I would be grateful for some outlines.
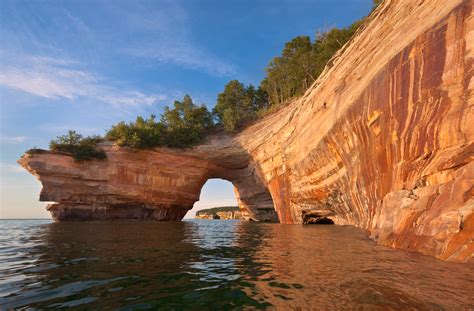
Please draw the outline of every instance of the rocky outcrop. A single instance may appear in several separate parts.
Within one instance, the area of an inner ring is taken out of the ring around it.
[[[218,212],[216,213],[219,218],[219,219],[224,220],[238,220],[242,219],[242,216],[240,211],[237,211],[233,212]]]
[[[236,148],[233,141],[229,136],[214,136],[209,142],[194,149],[186,150],[159,149],[151,151],[137,150],[115,146],[108,142],[101,143],[99,147],[107,152],[107,160],[75,161],[72,156],[45,151],[37,154],[25,154],[18,162],[29,171],[36,175],[43,185],[39,200],[57,202],[46,206],[55,220],[134,219],[139,220],[181,220],[199,198],[201,189],[206,181],[211,178],[223,178],[234,183],[238,201],[244,212],[244,218],[262,221],[278,221],[277,216],[273,207],[272,199],[264,184],[253,173],[255,168],[249,165],[250,158],[240,148]]]
[[[198,219],[202,219],[213,220],[217,219],[222,220],[238,220],[242,219],[242,214],[239,209],[240,208],[236,206],[234,207],[219,207],[201,210],[197,212],[196,213],[195,218]]]
[[[208,178],[222,178],[233,182],[240,207],[245,218],[257,220],[278,220],[283,223],[302,223],[304,216],[327,211],[326,217],[335,223],[354,225],[365,229],[378,242],[389,246],[419,251],[447,260],[468,261],[474,254],[474,126],[473,87],[474,23],[471,0],[387,0],[373,13],[351,41],[340,51],[323,74],[305,94],[277,112],[261,120],[234,137],[219,135],[211,137],[205,144],[183,151],[163,148],[151,151],[135,151],[105,143],[103,147],[108,155],[107,161],[76,162],[69,156],[48,153],[25,156],[18,162],[39,178],[43,184],[40,200],[58,202],[48,207],[56,219],[75,219],[118,218],[179,220],[199,197],[200,189]]]

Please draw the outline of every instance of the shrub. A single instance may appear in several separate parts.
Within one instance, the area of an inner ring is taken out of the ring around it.
[[[156,121],[155,115],[152,115],[146,120],[141,117],[137,117],[136,122],[127,124],[124,122],[120,122],[112,127],[106,134],[106,138],[117,141],[119,145],[142,149],[151,148],[158,145],[163,145],[165,138],[165,127],[161,123]]]
[[[173,109],[166,107],[161,119],[161,121],[167,130],[167,133],[164,145],[170,147],[183,148],[195,145],[201,142],[209,131],[213,126],[212,116],[205,106],[203,105],[198,106],[194,104],[190,96],[186,95],[181,102],[175,100]]]
[[[320,75],[330,60],[343,45],[348,42],[363,21],[357,21],[348,27],[340,29],[334,28],[329,31],[317,33],[315,41],[312,43],[308,36],[299,36],[286,43],[282,52],[281,56],[275,57],[269,64],[266,69],[266,76],[261,83],[261,88],[268,93],[271,104],[274,105],[285,101],[295,96],[302,95]]]
[[[257,111],[267,108],[268,100],[267,93],[260,88],[257,89],[251,84],[246,88],[243,83],[236,80],[231,80],[225,87],[224,91],[218,95],[218,100],[213,112],[217,116],[218,122],[222,124],[227,132],[234,132],[242,125],[246,122],[253,119],[257,116]]]
[[[35,146],[34,147],[26,151],[25,153],[32,155],[35,154],[42,154],[47,153],[47,151],[43,149],[39,148]]]
[[[59,136],[55,139],[51,141],[49,147],[54,152],[62,152],[70,154],[77,160],[106,159],[106,153],[101,149],[97,149],[96,146],[97,144],[102,138],[98,136],[92,136],[84,137],[76,132],[71,130],[65,135]]]
[[[286,43],[280,56],[274,58],[265,69],[266,75],[257,89],[251,85],[245,87],[243,83],[233,80],[227,83],[223,92],[218,95],[218,99],[212,115],[204,105],[199,106],[194,104],[190,96],[186,95],[182,101],[175,101],[173,108],[166,107],[159,122],[156,117],[153,113],[148,119],[137,117],[135,121],[130,123],[120,122],[112,127],[106,134],[106,138],[115,141],[120,145],[141,149],[145,149],[161,146],[177,148],[186,148],[200,143],[214,126],[213,115],[217,121],[228,132],[235,132],[251,120],[277,110],[288,102],[292,97],[302,95],[319,76],[339,49],[348,42],[364,20],[360,20],[345,28],[340,29],[334,28],[326,32],[317,33],[314,43],[308,36],[299,36]],[[51,140],[50,150],[71,153],[77,160],[102,159],[106,157],[104,151],[96,149],[96,145],[100,137],[83,137],[74,131],[69,131],[68,135],[60,136],[55,140]],[[373,0],[373,10],[379,5],[383,0]],[[40,149],[32,148],[27,153],[42,153]]]
[[[194,104],[190,96],[186,95],[182,101],[175,101],[173,108],[166,107],[161,117],[161,121],[156,121],[156,115],[151,115],[147,120],[141,117],[137,117],[136,121],[129,123],[121,122],[114,126],[106,133],[106,138],[116,141],[119,145],[133,147],[131,148],[146,149],[161,146],[177,148],[184,148],[192,146],[201,142],[213,125],[212,116],[204,105],[199,106]]]

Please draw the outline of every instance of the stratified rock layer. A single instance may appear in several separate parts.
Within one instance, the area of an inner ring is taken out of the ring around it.
[[[364,26],[333,60],[331,64],[305,95],[233,137],[222,135],[212,137],[203,145],[182,151],[163,148],[151,151],[134,151],[104,143],[108,157],[107,161],[75,162],[70,156],[48,153],[25,156],[18,162],[39,178],[43,184],[40,200],[58,202],[48,207],[56,219],[108,219],[112,218],[174,220],[181,219],[199,197],[200,189],[208,178],[222,178],[233,182],[243,216],[256,220],[278,220],[283,223],[302,223],[304,215],[321,214],[338,224],[350,224],[366,229],[374,239],[385,245],[418,251],[448,260],[468,261],[474,254],[474,143],[473,70],[474,24],[471,0],[406,0],[402,1],[386,1],[373,13]]]
[[[71,156],[46,151],[36,154],[26,154],[17,162],[38,177],[43,185],[39,200],[57,202],[46,206],[55,220],[135,219],[140,220],[181,220],[199,198],[201,189],[206,181],[211,178],[222,178],[230,181],[234,184],[237,198],[242,209],[244,218],[262,221],[278,221],[271,196],[266,187],[256,174],[253,166],[249,164],[250,158],[229,136],[223,135],[213,137],[209,142],[194,149],[183,150],[161,149],[145,151],[139,151],[116,146],[108,142],[103,143],[99,146],[107,152],[107,160],[75,161]]]
[[[216,207],[208,209],[198,210],[200,211],[196,212],[195,219],[199,219],[214,220],[218,219],[221,220],[231,220],[242,219],[242,214],[238,206],[232,206],[230,207]]]

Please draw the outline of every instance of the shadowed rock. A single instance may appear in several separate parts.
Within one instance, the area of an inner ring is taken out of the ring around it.
[[[334,216],[334,213],[330,211],[324,210],[320,211],[310,210],[308,211],[302,211],[302,218],[303,224],[334,224],[334,222],[331,218],[331,216]]]

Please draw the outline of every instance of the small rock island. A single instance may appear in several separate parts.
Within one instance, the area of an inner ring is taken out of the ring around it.
[[[196,212],[195,220],[196,219],[220,220],[235,220],[242,219],[242,215],[238,206],[226,206],[224,207],[217,207],[208,209],[204,209]]]

